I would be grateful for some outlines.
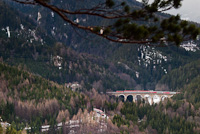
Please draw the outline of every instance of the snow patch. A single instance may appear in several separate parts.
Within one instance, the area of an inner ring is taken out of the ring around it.
[[[136,77],[139,78],[139,72],[136,71]]]
[[[100,31],[100,34],[104,34],[102,33],[104,32],[102,28]]]
[[[42,17],[41,13],[39,11],[38,14],[37,21],[39,21]]]
[[[9,26],[6,27],[8,38],[10,38],[11,34],[10,33]]]
[[[126,70],[132,70],[129,66],[124,63],[120,62],[117,63],[120,64],[124,66]]]
[[[75,23],[79,23],[80,22],[78,18],[75,20],[74,21]]]
[[[21,29],[24,30],[24,28],[23,24],[20,24]]]
[[[54,30],[51,30],[51,33],[54,37],[55,35],[55,34]]]
[[[148,65],[152,63],[153,65],[160,64],[164,61],[165,62],[169,61],[168,60],[168,57],[164,55],[160,52],[156,50],[154,49],[156,48],[151,48],[147,46],[140,46],[140,48],[138,48],[138,52],[140,52],[140,57],[138,57],[138,61],[140,64],[142,60],[143,61],[143,65],[147,67]]]
[[[67,40],[68,37],[66,33],[64,33],[64,36]]]
[[[51,15],[54,19],[54,12],[51,12]]]
[[[58,56],[54,56],[51,60],[53,61],[54,66],[58,67],[59,70],[63,69],[62,68],[62,62],[63,58],[61,56],[57,55]]]
[[[29,29],[29,31],[36,41],[38,41],[38,37],[36,35],[36,31],[34,30]]]
[[[147,46],[141,46],[138,49],[139,54],[140,52],[140,56],[138,56],[138,62],[140,66],[142,65],[146,67],[146,68],[150,66],[153,66],[153,69],[156,69],[157,66],[162,64],[164,61],[164,63],[168,61],[168,57],[162,54],[163,53],[159,51],[154,48]],[[167,69],[165,69],[162,67],[163,72],[166,74],[167,74]]]
[[[167,74],[167,70],[165,68],[164,70],[165,74]]]
[[[191,42],[185,43],[179,46],[185,49],[186,51],[197,52],[195,51],[200,50],[200,48],[196,45],[198,44],[195,44],[192,40]]]

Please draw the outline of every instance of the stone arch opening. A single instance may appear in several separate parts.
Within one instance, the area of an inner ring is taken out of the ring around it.
[[[150,95],[147,94],[145,95],[144,96],[145,103],[149,103],[151,105],[152,104],[152,100]]]
[[[136,100],[138,102],[142,102],[142,98],[143,99],[141,95],[136,95],[135,101]]]
[[[165,96],[161,96],[161,101],[163,101],[167,99],[169,97]]]
[[[127,98],[127,100],[125,101],[129,102],[133,102],[133,96],[132,95],[128,95]]]
[[[161,99],[158,95],[154,95],[153,98],[153,103],[158,103],[162,100]]]
[[[119,101],[120,101],[124,102],[125,100],[125,96],[123,95],[119,95],[118,99],[119,97]]]

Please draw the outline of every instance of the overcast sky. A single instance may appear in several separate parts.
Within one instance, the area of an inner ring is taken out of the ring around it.
[[[177,10],[173,9],[174,10],[169,11],[169,13],[177,14],[178,13],[182,16],[180,17],[187,19],[198,22],[200,23],[200,0],[183,0],[182,5],[182,7],[181,8]]]
[[[173,9],[167,12],[173,14],[177,14],[177,13],[181,15],[181,18],[193,21],[198,22],[200,23],[200,0],[183,0],[182,5],[180,9]],[[148,1],[152,1],[154,0],[150,0]],[[140,1],[142,0],[137,0]]]

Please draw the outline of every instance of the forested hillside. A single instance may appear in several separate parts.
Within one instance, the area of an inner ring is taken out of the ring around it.
[[[191,62],[185,65],[186,66],[181,66],[178,68],[173,70],[167,75],[162,78],[159,82],[160,84],[164,84],[168,86],[170,90],[176,90],[182,88],[184,88],[184,86],[190,83],[195,79],[198,78],[198,77],[200,73],[200,60],[196,60],[196,61]]]
[[[4,61],[12,65],[21,66],[22,68],[44,77],[51,80],[55,81],[59,83],[69,83],[78,82],[85,88],[90,89],[93,87],[97,88],[102,91],[105,89],[117,89],[125,87],[130,88],[130,82],[127,82],[119,77],[120,72],[113,63],[106,62],[103,58],[96,56],[91,55],[84,53],[77,53],[72,49],[65,46],[64,44],[57,42],[45,33],[43,30],[32,25],[33,29],[31,29],[27,23],[21,24],[21,22],[25,21],[25,16],[19,17],[15,12],[15,10],[10,8],[2,2],[2,9],[7,10],[13,14],[15,14],[10,16],[18,16],[20,21],[15,24],[10,24],[9,31],[7,30],[8,26],[2,26],[1,35],[1,43],[0,54]],[[6,24],[12,20],[9,19],[4,19],[2,18],[6,18],[6,15],[1,15],[1,19]],[[47,38],[43,38],[44,35]],[[116,83],[113,81],[119,81]],[[7,36],[10,32],[9,37]],[[16,25],[16,27],[12,25]]]
[[[198,118],[199,105],[197,96],[193,97],[193,92],[198,92],[197,87],[199,81],[198,79],[191,82],[187,87],[193,90],[184,90],[188,92],[186,99],[185,101],[182,94],[175,96],[174,100],[167,100],[163,103],[151,106],[142,102],[138,102],[137,104],[128,102],[123,103],[114,99],[111,99],[107,96],[98,94],[95,90],[81,94],[74,92],[70,89],[56,83],[46,80],[43,78],[29,73],[18,68],[9,66],[2,63],[0,65],[0,92],[1,94],[0,115],[3,120],[11,123],[15,130],[21,130],[28,125],[36,129],[31,129],[31,132],[40,133],[40,126],[46,124],[50,124],[52,128],[56,124],[63,118],[76,119],[75,115],[82,117],[79,109],[87,109],[89,113],[92,107],[95,107],[105,109],[113,123],[109,123],[107,124],[109,128],[107,132],[130,132],[138,133],[142,132],[149,133],[147,132],[156,133],[193,133],[198,132],[199,116]],[[54,132],[53,128],[50,132]]]
[[[35,76],[25,71],[20,70],[15,67],[11,67],[7,65],[0,63],[0,93],[1,97],[0,112],[1,118],[5,121],[12,123],[17,126],[17,129],[24,128],[27,123],[33,127],[38,129],[33,131],[39,131],[42,124],[47,123],[53,125],[56,123],[56,117],[57,119],[60,112],[67,110],[68,114],[67,116],[70,118],[77,113],[79,108],[86,108],[86,102],[89,100],[83,95],[72,92],[71,89],[65,87],[56,83],[44,79],[43,77]],[[72,106],[72,103],[70,101],[73,97],[77,99],[73,103],[75,103],[75,106]]]
[[[74,130],[78,133],[90,133],[94,131],[98,133],[126,133],[179,134],[200,133],[200,84],[200,56],[200,49],[199,40],[195,41],[184,42],[180,47],[151,47],[143,45],[133,44],[121,44],[113,43],[72,27],[61,19],[54,13],[42,7],[38,7],[19,4],[7,0],[5,1],[0,1],[0,93],[0,119],[8,122],[12,125],[7,130],[11,132],[21,131],[26,127],[31,127],[30,133],[41,133],[41,125],[50,125],[51,130],[47,133],[69,133],[64,127],[58,130],[54,127],[61,122],[65,123],[71,120],[79,120],[80,129]],[[150,105],[143,100],[136,103],[130,102],[121,102],[120,99],[111,97],[105,94],[108,91],[115,91],[123,89],[150,90],[167,90],[181,92],[172,98],[166,100],[158,104]],[[54,4],[66,6],[73,9],[87,6],[91,7],[100,1],[86,0],[88,4],[71,0],[67,1],[59,1],[53,0]],[[101,131],[101,120],[95,125],[90,123],[96,120],[92,113],[94,108],[102,109],[108,117],[105,121],[106,131]],[[77,22],[93,25],[97,23],[108,24],[110,21],[102,21],[97,17],[88,18],[88,16],[81,15],[73,18]],[[137,8],[142,5],[135,1],[127,0],[128,4]],[[161,18],[170,16],[166,14],[159,14]],[[78,88],[74,90],[71,85],[78,85]],[[0,126],[0,132],[7,131]],[[86,118],[91,116],[92,121]]]
[[[124,89],[128,88],[135,89],[154,89],[158,81],[166,74],[178,67],[186,64],[194,60],[198,59],[199,52],[198,47],[193,49],[197,50],[195,53],[191,51],[187,51],[183,48],[171,47],[167,48],[152,48],[131,44],[129,45],[115,44],[87,34],[81,31],[78,31],[68,25],[64,22],[55,14],[43,8],[25,6],[12,3],[10,4],[18,9],[19,12],[2,2],[1,1],[2,12],[11,14],[9,15],[1,14],[1,23],[5,23],[1,27],[1,55],[4,61],[12,65],[17,65],[21,64],[22,67],[27,70],[59,83],[71,83],[78,82],[83,87],[87,89],[95,88],[100,91]],[[92,19],[82,23],[92,24],[99,20],[95,18],[90,18]],[[63,59],[59,61],[60,67],[54,65],[58,60],[57,56]],[[12,21],[13,16],[16,16],[18,21],[14,21],[14,23],[6,23]],[[77,18],[87,20],[86,16],[80,16]],[[136,6],[140,6],[135,1]],[[75,7],[79,7],[81,5],[76,5]],[[66,38],[66,40],[62,40],[62,38]],[[61,44],[57,42],[61,40]],[[65,47],[67,46],[72,48]]]
[[[200,105],[200,95],[199,97],[200,89],[200,84],[199,86],[200,81],[200,77],[199,75],[193,79],[187,86],[185,86],[183,91],[185,92],[184,97],[184,98],[188,99],[191,103],[193,103],[196,109],[199,109]]]

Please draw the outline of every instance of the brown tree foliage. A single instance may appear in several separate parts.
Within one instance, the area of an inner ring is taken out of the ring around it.
[[[67,109],[65,110],[60,110],[59,112],[56,120],[58,123],[62,122],[69,121],[70,114],[68,110]]]
[[[52,115],[59,111],[59,106],[60,108],[58,101],[56,99],[52,99],[50,100],[44,100],[43,102],[36,104],[34,100],[32,101],[28,101],[22,102],[21,100],[15,101],[15,105],[14,106],[17,117],[18,116],[25,119],[30,120],[32,117],[42,115],[42,116],[46,116],[47,114]]]

